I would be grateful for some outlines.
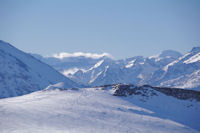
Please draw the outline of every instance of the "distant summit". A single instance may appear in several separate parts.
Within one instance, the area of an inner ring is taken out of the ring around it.
[[[193,47],[191,51],[191,52],[195,52],[196,53],[200,52],[200,47]]]
[[[172,50],[166,50],[162,51],[159,55],[161,57],[165,57],[163,58],[167,57],[180,58],[178,57],[182,56],[182,54],[176,51]]]

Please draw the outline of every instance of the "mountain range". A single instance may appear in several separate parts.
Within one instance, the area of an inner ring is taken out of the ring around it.
[[[125,83],[129,83],[138,85],[149,84],[155,86],[175,87],[178,88],[191,89],[200,90],[200,47],[195,47],[190,51],[183,55],[177,51],[171,50],[166,50],[157,55],[148,57],[138,56],[121,60],[115,60],[109,56],[101,56],[97,58],[88,57],[83,55],[81,56],[69,57],[69,56],[61,58],[55,56],[49,57],[43,57],[36,54],[32,54],[33,56],[50,65],[63,74],[67,77],[76,82],[88,86],[96,86],[108,84]]]
[[[100,54],[78,53],[71,54],[63,53],[55,55],[51,57],[44,57],[37,54],[29,54],[22,51],[3,41],[0,41],[0,133],[33,133],[56,132],[61,133],[65,132],[76,133],[110,132],[117,133],[125,132],[144,133],[154,132],[155,133],[181,133],[198,133],[200,129],[199,125],[200,121],[199,115],[200,107],[200,48],[196,47],[189,52],[183,55],[176,51],[170,50],[166,50],[155,56],[148,57],[138,56],[121,60],[116,60],[107,53]]]

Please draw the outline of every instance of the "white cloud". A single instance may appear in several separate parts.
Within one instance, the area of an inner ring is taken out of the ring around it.
[[[69,74],[73,74],[77,72],[79,69],[75,67],[75,68],[70,69],[66,70],[65,69],[62,73],[64,74],[62,75],[68,76]]]
[[[106,57],[104,56],[111,58],[113,57],[108,53],[96,54],[98,53],[85,53],[81,52],[69,53],[61,52],[63,53],[54,54],[53,57],[60,59],[66,58],[69,57],[78,57],[83,56],[89,58],[97,59],[102,57]]]

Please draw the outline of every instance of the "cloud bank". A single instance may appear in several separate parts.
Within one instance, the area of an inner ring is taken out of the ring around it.
[[[91,58],[96,59],[103,57],[107,57],[112,58],[112,56],[108,53],[96,54],[98,53],[87,53],[79,52],[71,53],[61,52],[63,53],[54,54],[53,57],[60,59],[71,57],[78,57],[83,56],[87,58]]]

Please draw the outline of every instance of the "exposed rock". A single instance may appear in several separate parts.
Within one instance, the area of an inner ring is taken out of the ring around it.
[[[199,91],[191,90],[181,89],[177,88],[173,88],[159,87],[152,87],[152,89],[154,89],[169,96],[172,96],[177,98],[178,99],[186,100],[189,99],[194,99],[198,101],[200,101],[200,93]]]
[[[152,89],[140,86],[136,86],[129,84],[131,85],[127,85],[119,84],[120,85],[115,85],[114,88],[115,91],[113,95],[116,96],[123,96],[136,95],[140,95],[144,97],[148,97],[158,95],[155,93],[157,92]]]
[[[135,86],[131,84],[119,84],[115,85],[112,85],[114,91],[113,95],[116,96],[122,96],[126,97],[132,95],[140,95],[144,97],[148,97],[155,96],[159,95],[156,93],[160,92],[168,96],[172,96],[178,99],[185,100],[189,100],[187,99],[193,100],[200,101],[200,92],[198,91],[192,90],[188,90],[176,88],[158,87],[153,87],[149,85],[137,86]],[[105,85],[105,87],[108,87],[110,85]]]

